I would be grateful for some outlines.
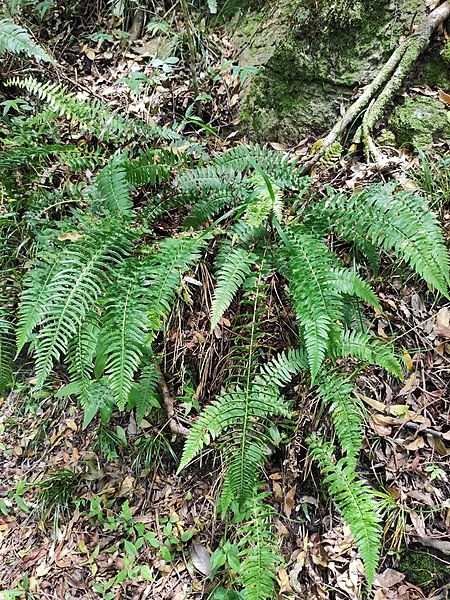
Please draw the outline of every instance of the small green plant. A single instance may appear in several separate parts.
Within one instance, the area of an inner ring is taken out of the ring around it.
[[[436,479],[442,481],[446,481],[448,478],[446,471],[443,468],[436,464],[430,464],[425,467],[424,470],[428,475],[431,482],[432,481]]]

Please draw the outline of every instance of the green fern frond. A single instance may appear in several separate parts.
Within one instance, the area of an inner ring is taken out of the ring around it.
[[[55,144],[33,147],[16,147],[10,148],[6,151],[0,151],[0,170],[16,169],[23,165],[29,165],[37,159],[46,158],[55,155],[69,153],[75,150],[75,146],[66,146]]]
[[[24,281],[24,288],[18,314],[18,325],[16,333],[17,347],[17,355],[30,340],[30,336],[35,328],[41,320],[46,308],[48,308],[50,293],[49,284],[53,279],[55,274],[59,268],[59,264],[55,255],[48,257],[42,254],[36,264],[26,275]]]
[[[249,198],[250,202],[248,203],[244,218],[250,227],[257,228],[261,226],[266,222],[269,215],[274,214],[276,218],[280,221],[282,220],[282,204],[280,190],[266,175],[264,179],[258,172],[249,179],[253,187],[253,191]]]
[[[130,198],[131,187],[128,181],[124,158],[119,155],[113,158],[97,175],[95,179],[96,188],[100,197],[105,203],[107,208],[112,215],[119,214],[130,216],[132,213],[132,202]]]
[[[233,208],[244,204],[248,197],[248,193],[245,187],[234,189],[228,185],[224,185],[223,188],[213,190],[209,193],[202,195],[199,200],[195,203],[189,214],[182,225],[186,229],[192,228],[197,229],[216,214],[226,208]]]
[[[368,364],[372,364],[377,365],[385,369],[394,376],[402,377],[402,370],[400,362],[396,357],[391,346],[375,338],[369,334],[355,330],[346,330],[341,333],[340,341],[334,345],[332,352],[335,358],[342,357],[354,357]]]
[[[362,420],[363,408],[362,403],[359,398],[355,395],[353,387],[350,383],[349,379],[336,371],[332,371],[325,374],[321,372],[317,393],[323,403],[327,408],[334,424],[335,430],[341,447],[346,453],[348,461],[354,461],[360,451],[362,439]]]
[[[88,399],[84,406],[84,412],[83,429],[86,428],[98,412],[100,412],[102,423],[108,423],[111,417],[114,404],[114,397],[107,378],[102,378],[102,379],[92,382]]]
[[[341,158],[343,152],[343,148],[339,141],[335,141],[326,151],[320,160],[320,166],[327,170],[333,169],[339,162]]]
[[[307,371],[309,366],[308,357],[305,351],[301,349],[291,349],[287,352],[283,352],[270,360],[269,362],[261,367],[261,373],[255,379],[254,385],[258,386],[262,380],[264,386],[274,386],[280,389],[289,384],[294,376],[302,372]]]
[[[136,421],[139,426],[151,406],[156,408],[160,408],[160,404],[157,397],[157,393],[160,377],[160,371],[156,368],[154,364],[149,364],[143,368],[138,382],[134,383],[129,396],[129,401],[136,410]]]
[[[118,408],[123,411],[134,381],[134,374],[139,367],[143,351],[143,346],[149,326],[149,321],[147,317],[147,307],[142,297],[143,283],[142,273],[137,267],[131,263],[126,268],[130,275],[122,274],[117,278],[117,282],[111,289],[105,301],[106,311],[103,318],[103,326],[100,334],[102,348],[104,348],[107,356],[106,363],[106,372],[109,376],[110,386],[113,392]]]
[[[341,293],[360,298],[363,301],[377,309],[380,313],[382,311],[378,297],[372,289],[369,283],[363,280],[356,272],[346,269],[340,269],[335,271],[335,282],[336,290]]]
[[[223,153],[215,159],[215,164],[220,167],[242,173],[247,169],[253,170],[253,165],[257,164],[262,171],[281,189],[288,188],[294,188],[300,191],[300,195],[311,186],[311,179],[301,175],[297,165],[297,157],[293,160],[291,155],[274,150],[265,145],[251,144],[249,146],[241,145]]]
[[[274,597],[274,591],[277,568],[280,562],[279,550],[276,542],[276,538],[273,528],[274,511],[265,501],[267,494],[258,494],[254,488],[247,503],[247,509],[243,524],[237,525],[236,536],[238,540],[239,556],[241,560],[238,581],[243,586],[242,597],[246,600],[268,600]]]
[[[194,237],[169,238],[160,243],[156,250],[146,261],[144,266],[146,273],[145,285],[147,297],[152,299],[152,304],[150,308],[150,318],[152,323],[159,324],[161,319],[165,319],[168,314],[175,299],[175,294],[181,283],[181,274],[198,262],[207,237]]]
[[[302,331],[308,356],[312,382],[317,375],[326,355],[331,335],[339,328],[338,323],[342,315],[342,300],[336,290],[333,269],[336,258],[327,248],[321,240],[299,228],[286,228],[281,234],[286,237],[287,249],[286,253],[289,269],[289,283],[292,296],[292,302]]]
[[[77,386],[77,392],[79,400],[85,410],[84,417],[83,428],[87,427],[97,411],[92,412],[95,404],[91,399],[92,384],[92,376],[94,361],[98,338],[99,329],[97,313],[91,312],[86,315],[86,319],[81,323],[78,324],[75,334],[68,344],[67,355],[68,369],[71,379],[71,384]]]
[[[221,394],[203,411],[193,425],[186,441],[178,472],[187,466],[202,451],[205,446],[210,444],[211,440],[216,440],[229,428],[238,427],[241,431],[250,426],[249,421],[267,418],[271,415],[288,417],[289,411],[286,401],[273,393],[273,386],[263,389],[263,384],[258,380],[255,390],[236,389],[232,392]],[[249,435],[259,436],[257,432],[252,430]],[[238,437],[236,433],[235,442]]]
[[[211,331],[213,330],[224,314],[230,305],[237,291],[249,274],[251,266],[255,262],[255,257],[242,248],[234,248],[229,253],[221,266],[217,276],[217,284],[214,293],[211,309]]]
[[[120,264],[130,249],[132,233],[123,231],[123,222],[113,222],[108,226],[104,226],[99,230],[93,230],[76,242],[71,242],[69,246],[62,250],[51,270],[51,276],[46,272],[46,277],[38,282],[37,288],[33,287],[26,291],[27,302],[26,307],[31,307],[31,316],[26,312],[22,314],[22,321],[29,325],[37,317],[31,303],[33,297],[40,301],[45,300],[46,305],[40,307],[40,325],[39,338],[35,348],[36,368],[38,384],[42,385],[50,372],[53,362],[66,353],[71,338],[76,334],[77,326],[82,323],[88,311],[93,308],[96,300],[103,292],[112,275],[113,268]]]
[[[349,526],[363,561],[369,586],[372,587],[376,572],[380,554],[382,530],[380,523],[380,510],[373,490],[358,477],[354,470],[354,461],[343,458],[335,464],[333,460],[333,449],[332,444],[324,442],[320,437],[313,435],[308,440],[313,458],[318,461],[321,470],[326,476],[324,481],[328,487],[330,495],[343,516],[344,520]]]
[[[204,193],[209,193],[213,190],[223,190],[235,183],[234,187],[238,188],[245,184],[245,178],[241,172],[237,172],[233,169],[220,165],[209,165],[183,171],[178,177],[177,186],[185,196],[191,195],[198,196]]]
[[[24,54],[30,58],[35,58],[47,62],[55,63],[54,59],[37,44],[32,39],[29,33],[22,27],[7,19],[2,19],[0,22],[0,56],[5,52],[9,52],[15,54]]]
[[[138,120],[120,116],[112,112],[105,103],[97,99],[81,99],[70,93],[63,86],[50,82],[42,83],[29,76],[24,78],[14,78],[7,81],[4,85],[17,87],[37,96],[47,102],[57,116],[65,117],[78,124],[81,130],[86,129],[98,137],[107,141],[114,138],[120,141],[143,137],[147,140],[157,138],[166,139],[170,141],[178,140],[180,136],[174,131],[168,128],[148,125]]]
[[[4,393],[5,389],[11,382],[13,361],[15,353],[14,330],[14,326],[7,317],[9,312],[7,309],[2,307],[0,310],[0,394]]]
[[[172,152],[153,149],[145,151],[141,150],[138,156],[131,160],[124,161],[124,165],[127,175],[127,180],[135,187],[149,184],[154,185],[168,181],[170,176],[171,170],[175,165],[181,165],[184,161],[184,157],[177,156]]]
[[[393,183],[371,187],[348,198],[343,194],[330,195],[314,209],[328,217],[331,229],[337,232],[343,238],[352,241],[361,238],[381,247],[387,252],[393,251],[398,258],[405,261],[434,288],[448,297],[448,287],[450,282],[448,253],[437,217],[427,205],[424,199],[411,193],[393,193]]]

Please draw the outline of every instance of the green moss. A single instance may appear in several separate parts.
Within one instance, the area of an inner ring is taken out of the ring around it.
[[[449,55],[448,60],[444,53],[437,48],[429,51],[421,61],[413,77],[414,85],[427,85],[433,88],[440,88],[446,90],[448,87],[450,79],[450,45],[448,41],[444,48],[445,49],[448,45]]]
[[[441,55],[442,59],[448,64],[450,64],[450,41],[447,41],[444,46],[442,50]]]
[[[448,581],[448,570],[443,563],[428,552],[418,552],[407,550],[400,560],[396,568],[401,572],[406,573],[408,582],[418,586],[427,594],[434,588],[438,587]]]
[[[417,98],[415,99],[405,98],[403,104],[395,110],[389,121],[389,127],[394,133],[396,138],[397,144],[401,145],[418,146],[425,150],[429,150],[432,144],[450,138],[450,114],[441,102],[432,98]]]

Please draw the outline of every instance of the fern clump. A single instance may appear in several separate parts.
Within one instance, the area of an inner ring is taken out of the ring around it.
[[[273,597],[279,553],[272,523],[274,514],[262,489],[265,465],[278,430],[290,422],[293,411],[302,409],[291,390],[294,379],[317,397],[336,440],[336,447],[315,433],[309,437],[310,452],[324,474],[331,497],[349,525],[362,558],[370,587],[374,580],[381,544],[381,518],[376,495],[358,474],[364,408],[357,395],[358,369],[374,364],[396,378],[403,374],[393,345],[372,336],[369,316],[383,310],[372,285],[357,270],[346,267],[335,249],[334,239],[350,242],[377,269],[382,255],[405,263],[439,293],[448,296],[450,279],[448,254],[438,219],[421,196],[397,191],[395,183],[372,186],[354,193],[328,190],[323,197],[312,191],[310,178],[302,177],[292,157],[261,145],[241,145],[215,156],[197,155],[172,128],[153,127],[115,113],[99,101],[81,100],[60,86],[28,77],[7,82],[41,100],[43,108],[28,115],[21,114],[6,124],[8,138],[0,157],[7,209],[0,222],[0,247],[9,258],[2,267],[2,286],[9,295],[0,312],[0,394],[11,386],[13,358],[28,352],[33,356],[38,388],[44,386],[56,366],[65,368],[71,381],[56,394],[76,397],[84,410],[84,428],[91,424],[99,412],[101,421],[108,422],[113,410],[135,410],[138,424],[152,408],[160,408],[158,389],[164,385],[158,365],[169,360],[166,352],[170,323],[175,304],[193,301],[180,291],[202,261],[215,264],[215,288],[211,295],[210,329],[219,338],[221,327],[226,327],[229,353],[220,391],[206,403],[192,423],[179,466],[180,472],[212,445],[221,457],[224,471],[220,502],[224,519],[232,512],[233,532],[240,562],[236,582],[247,600],[262,600]],[[35,194],[41,179],[54,189],[50,166],[86,177],[57,191]],[[76,148],[52,134],[65,119],[89,140],[89,150]],[[20,52],[27,43],[21,32],[0,22],[0,51],[8,45]],[[286,336],[268,336],[269,323],[293,313]],[[16,39],[15,46],[5,40],[5,30]],[[172,220],[174,207],[181,209]]]

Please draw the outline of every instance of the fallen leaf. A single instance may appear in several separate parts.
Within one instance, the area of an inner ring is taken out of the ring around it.
[[[289,535],[289,531],[285,526],[280,520],[276,518],[275,520],[275,524],[276,528],[278,534],[283,536],[287,536]]]
[[[279,483],[275,481],[273,481],[273,492],[275,500],[277,500],[278,501],[282,499],[282,489]]]
[[[71,232],[66,232],[58,236],[58,240],[63,241],[67,241],[65,240],[72,241],[76,241],[84,236],[76,231],[69,231]]]
[[[390,408],[390,413],[395,416],[401,418],[406,419],[408,416],[409,412],[409,408],[407,405],[403,405],[397,404],[399,405],[391,405]]]
[[[447,93],[442,90],[439,90],[438,95],[440,100],[444,102],[445,104],[450,105],[450,94]]]
[[[134,487],[135,478],[131,476],[126,476],[123,481],[117,494],[118,497],[124,496],[128,496],[130,494]]]
[[[386,568],[381,574],[377,575],[375,580],[374,585],[386,588],[389,588],[394,586],[405,578],[405,574],[390,568]]]
[[[289,518],[291,514],[292,510],[294,506],[296,489],[296,485],[294,485],[287,493],[285,496],[284,503],[284,511],[287,517]]]
[[[190,547],[190,554],[193,566],[204,576],[209,576],[211,569],[211,558],[209,553],[205,546],[193,540]]]
[[[449,327],[450,325],[450,312],[448,308],[446,307],[442,307],[438,312],[436,316],[436,321],[435,323],[437,327]]]
[[[386,405],[376,400],[366,396],[364,394],[358,393],[358,396],[367,404],[379,412],[386,412]]]
[[[418,436],[417,438],[408,444],[404,446],[406,450],[413,451],[417,450],[423,447],[424,447],[425,443],[423,438],[421,437],[423,436]]]
[[[402,389],[398,392],[398,396],[406,395],[407,394],[415,389],[416,385],[416,377],[415,373],[412,373],[407,380],[405,384]]]

